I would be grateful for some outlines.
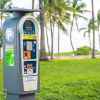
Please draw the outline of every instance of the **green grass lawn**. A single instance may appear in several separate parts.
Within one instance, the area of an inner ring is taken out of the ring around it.
[[[85,60],[73,60],[59,61],[41,62],[41,86],[40,93],[37,100],[100,100],[100,59],[92,60],[87,59]]]
[[[41,62],[40,70],[41,80],[41,86],[40,93],[38,95],[37,100],[100,100],[100,59],[91,60],[87,59],[85,60],[73,60],[55,61],[51,61]],[[0,76],[0,83],[1,81],[2,80]],[[1,86],[1,82],[0,84]]]

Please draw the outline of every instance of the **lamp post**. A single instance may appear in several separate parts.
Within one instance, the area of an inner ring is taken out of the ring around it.
[[[91,0],[92,12],[92,16],[93,24],[92,22],[93,30],[93,45],[92,54],[92,58],[95,58],[95,31],[94,27],[95,27],[94,23],[95,19],[94,14],[94,0]]]

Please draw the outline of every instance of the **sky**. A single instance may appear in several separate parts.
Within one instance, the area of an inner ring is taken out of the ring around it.
[[[13,7],[23,8],[30,9],[32,8],[32,0],[11,0],[13,5]],[[98,9],[100,9],[100,0],[94,0],[94,4],[95,14],[96,16]],[[87,6],[87,9],[90,10],[91,10],[91,0],[83,0],[83,2],[85,2]],[[35,9],[38,9],[39,8],[38,1],[40,0],[34,0],[35,4]],[[90,18],[91,16],[91,14],[84,14]]]
[[[28,9],[32,9],[32,0],[12,0],[14,8],[15,7],[24,8]],[[35,8],[37,8],[37,10],[39,6],[38,5],[38,0],[34,0],[35,4]]]
[[[14,5],[15,6],[25,8],[29,8],[29,10],[32,6],[32,2],[31,4],[32,0],[12,0],[12,1]],[[94,4],[95,10],[96,12],[100,7],[100,0],[94,0]],[[91,9],[91,0],[83,0],[83,3],[84,1],[87,5],[87,8],[90,9]],[[38,0],[34,0],[35,2],[35,7],[36,9],[37,5]]]
[[[88,41],[89,43],[88,38],[86,39],[85,40],[82,34],[78,34],[77,30],[76,29],[75,27],[73,33],[73,39],[72,37],[75,49],[76,48],[80,48],[78,47],[83,46],[87,44]],[[13,7],[23,8],[27,9],[31,9],[32,7],[32,0],[12,0]],[[68,50],[68,51],[72,50],[71,45],[70,47],[69,37],[64,34],[59,37],[61,37],[60,46],[61,50],[60,51],[62,52]],[[97,12],[100,8],[100,0],[94,0],[94,7],[95,14],[96,16]],[[57,35],[57,28],[55,28],[54,45],[55,49],[54,47],[54,52],[57,52],[57,38],[58,40]],[[85,2],[87,6],[87,10],[90,10],[91,12],[91,0],[83,0],[83,2]],[[85,24],[83,20],[81,19],[79,19],[80,23],[79,25],[81,26],[85,26]],[[35,2],[35,9],[38,9],[39,5],[38,7],[38,0],[34,0]],[[91,18],[91,15],[93,14],[89,13],[87,14],[86,12],[85,16],[89,18]],[[96,48],[100,50],[100,46],[96,45]],[[49,38],[49,43],[51,47],[51,41]],[[51,37],[50,34],[50,32],[48,33],[49,37]],[[97,36],[96,40],[97,40],[99,40],[97,35],[96,38]],[[97,42],[96,44],[99,44],[98,41]]]
[[[77,48],[81,46],[83,46],[87,44],[88,41],[89,43],[88,38],[86,39],[83,38],[82,34],[78,34],[77,30],[74,28],[73,35],[73,39],[72,37],[75,48]],[[32,0],[11,0],[13,1],[13,5],[16,7],[24,8],[31,9],[32,7]],[[60,36],[61,38],[60,45],[62,49],[60,51],[62,52],[67,50],[70,51],[71,49],[71,47],[69,41],[69,37],[64,34]],[[97,13],[98,9],[100,9],[100,0],[94,0],[94,6],[95,16]],[[55,33],[54,36],[55,34],[54,39],[54,45],[55,49],[54,47],[54,52],[57,52],[57,29],[55,29]],[[83,0],[83,2],[85,2],[87,6],[87,9],[91,11],[91,0]],[[80,26],[85,26],[85,22],[81,19],[79,19],[80,23]],[[35,9],[38,9],[38,0],[34,0],[35,2]],[[91,18],[91,13],[86,13],[85,16],[89,18]],[[51,47],[51,41],[49,38],[49,43]],[[95,48],[100,48],[98,46]],[[50,35],[50,33],[47,34]],[[65,45],[62,45],[63,44]]]
[[[96,15],[97,13],[97,12],[100,8],[100,0],[94,0],[94,9]],[[87,9],[91,10],[91,0],[83,0],[87,5]]]

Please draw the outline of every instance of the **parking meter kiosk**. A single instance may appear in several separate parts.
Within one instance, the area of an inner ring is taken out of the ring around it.
[[[17,15],[19,16],[14,16],[10,18],[5,21],[4,26],[3,28],[5,33],[4,40],[4,85],[7,95],[7,100],[34,100],[35,98],[35,94],[38,89],[39,85],[39,79],[38,74],[39,76],[38,65],[38,45],[39,47],[38,40],[38,26],[37,22],[33,17],[29,15],[30,16],[20,16],[17,11]]]

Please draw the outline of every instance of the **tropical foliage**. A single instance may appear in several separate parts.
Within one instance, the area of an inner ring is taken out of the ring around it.
[[[92,47],[91,41],[92,43],[91,39],[92,33],[93,28],[95,30],[99,29],[98,28],[96,20],[94,23],[94,28],[93,25],[93,19],[90,19],[87,25],[87,26],[84,27],[79,30],[82,31],[83,31],[83,35],[85,38],[88,34],[89,44],[90,42],[90,47]]]
[[[59,28],[58,29],[58,55],[60,52],[60,38],[61,40],[60,35],[63,33],[67,34],[69,33],[70,44],[72,48],[73,52],[73,54],[75,50],[72,38],[73,36],[73,29],[75,26],[77,30],[79,33],[79,28],[78,23],[79,25],[79,19],[81,19],[88,20],[86,19],[88,18],[84,17],[84,15],[87,11],[86,9],[86,5],[83,0],[39,0],[40,2],[40,9],[42,10],[40,18],[41,28],[41,49],[39,49],[43,52],[41,52],[42,56],[47,56],[45,55],[46,53],[46,48],[45,44],[47,40],[47,45],[49,53],[50,53],[51,59],[53,58],[54,52],[54,42],[55,36],[54,38],[55,32],[55,27]],[[90,33],[92,33],[92,30],[96,30],[97,29],[96,27],[98,26],[98,32],[100,28],[100,11],[98,11],[97,18],[97,26],[93,26],[94,21],[90,20],[88,24],[84,29],[85,30],[84,33],[88,33],[89,39],[90,37]],[[0,8],[3,8],[5,4],[6,3],[10,0],[0,0]],[[51,43],[50,43],[49,43],[48,31],[50,31],[51,41]],[[66,26],[70,26],[70,28],[68,27]],[[64,32],[59,32],[62,31]],[[51,44],[51,48],[50,45],[50,44]],[[46,35],[46,39],[45,37]]]
[[[57,0],[43,0],[43,6],[44,16],[44,20],[46,31],[47,43],[48,47],[48,51],[51,52],[51,59],[53,58],[54,50],[53,52],[54,48],[54,37],[55,27],[58,27],[58,55],[60,51],[60,33],[61,35],[60,31],[61,29],[64,33],[68,33],[67,29],[68,31],[67,25],[71,24],[70,25],[69,34],[70,41],[70,44],[72,48],[74,54],[75,49],[74,47],[72,38],[73,34],[72,35],[73,31],[73,28],[76,27],[78,32],[79,30],[79,25],[78,27],[79,21],[77,20],[82,19],[87,20],[89,19],[84,16],[84,15],[86,12],[90,12],[86,10],[86,5],[83,0],[59,0],[61,1]],[[89,39],[91,41],[90,38],[90,33],[92,33],[92,30],[96,30],[97,28],[97,26],[93,23],[95,23],[93,19],[94,18],[91,18],[88,24],[84,29],[85,30],[84,33],[88,33]],[[49,41],[47,33],[48,32],[48,28],[50,28],[51,40],[51,51],[49,45]],[[98,20],[100,20],[100,12],[98,12],[97,19]],[[100,22],[100,21],[97,21],[98,23],[98,28],[100,24],[99,22]],[[93,9],[93,4],[92,6],[92,11]],[[43,40],[42,38],[42,40],[41,43]],[[91,46],[91,42],[90,43]]]
[[[0,9],[2,9],[7,2],[11,0],[0,0]]]
[[[82,15],[86,12],[86,4],[81,1],[83,0],[77,1],[79,0],[74,0],[70,3],[71,7],[71,23],[70,27],[71,25],[70,30],[70,42],[73,52],[75,51],[72,39],[72,33],[74,25],[76,24],[77,31],[78,29],[79,31],[78,26],[78,19],[81,18],[86,20],[87,18]]]
[[[68,24],[69,20],[70,22],[70,15],[69,11],[68,13],[69,9],[68,3],[65,2],[65,0],[59,0],[61,1],[57,0],[44,0],[44,13],[45,23],[46,29],[49,25],[51,32],[51,60],[53,58],[53,54],[54,44],[53,45],[54,37],[54,28],[56,24],[58,27],[58,36],[59,34],[59,27],[62,31],[66,32],[66,28],[65,25]]]

